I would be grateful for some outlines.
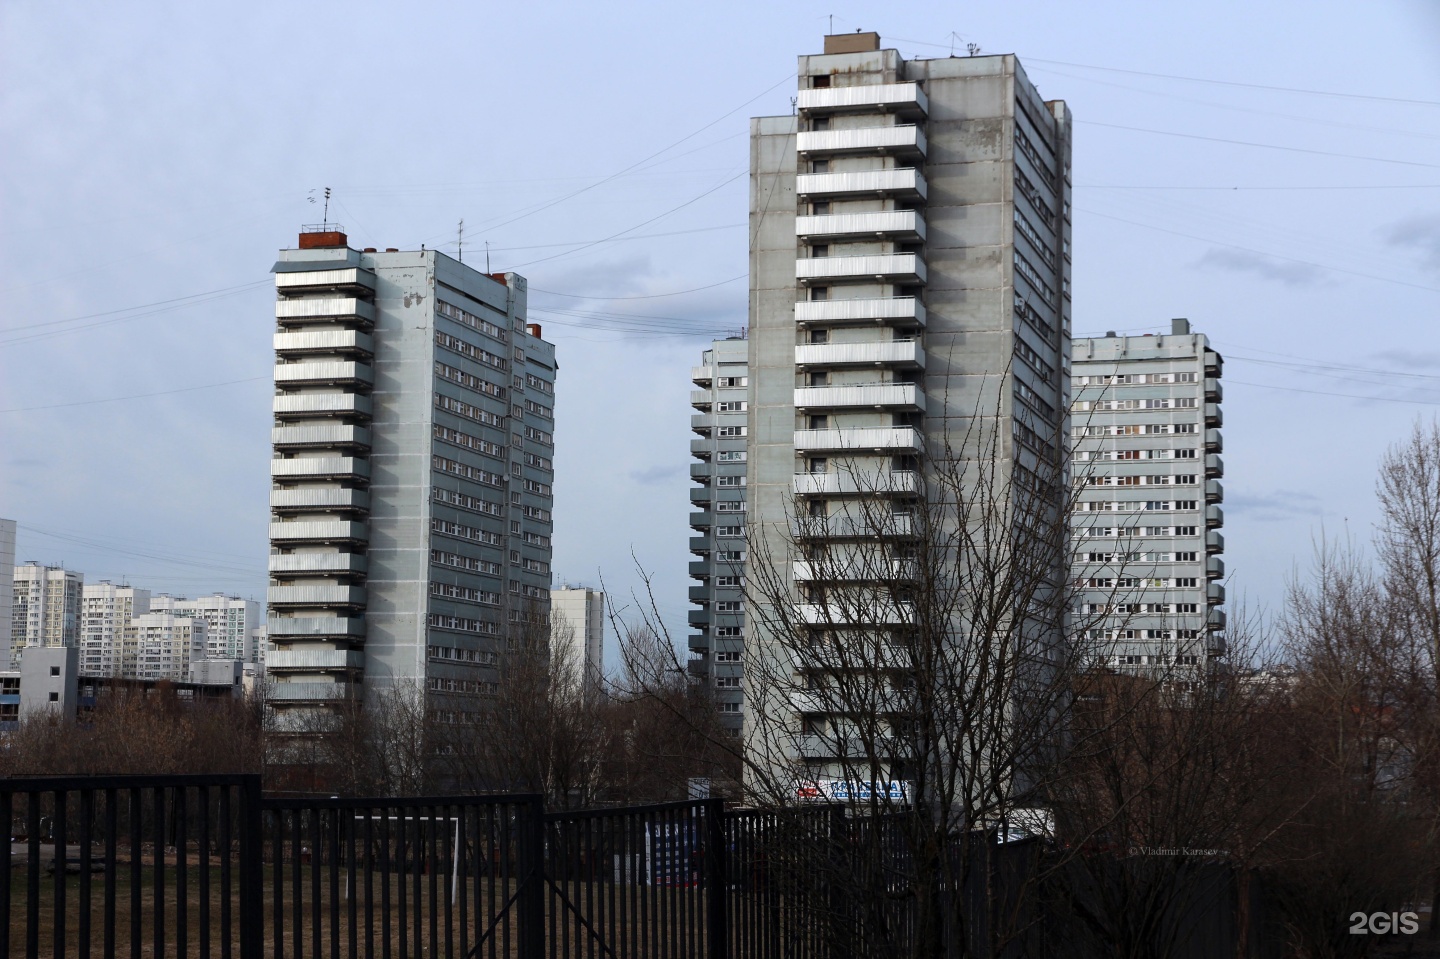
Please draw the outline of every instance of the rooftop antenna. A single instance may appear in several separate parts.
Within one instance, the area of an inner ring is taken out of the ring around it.
[[[828,15],[829,23],[829,34],[834,35],[833,23],[834,17],[833,13]]]
[[[489,274],[491,269],[490,262],[490,253],[488,240],[485,241],[486,259],[486,273]]]
[[[792,116],[796,114],[796,110],[798,101],[798,97],[791,96],[790,100],[792,107]]]
[[[967,49],[969,56],[973,57],[978,55],[981,51],[981,46],[977,43],[972,42],[967,44]]]
[[[324,202],[322,220],[325,225],[328,225],[328,205],[331,195],[331,189],[327,186],[324,190]]]
[[[457,250],[459,262],[463,263],[463,217],[459,221],[457,229]]]

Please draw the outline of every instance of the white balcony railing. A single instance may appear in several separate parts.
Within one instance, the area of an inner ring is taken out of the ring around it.
[[[919,212],[912,210],[892,210],[855,213],[796,216],[795,233],[798,237],[826,238],[883,236],[905,241],[924,241],[926,234],[925,220]]]
[[[349,698],[354,692],[354,688],[347,682],[324,683],[318,682],[287,682],[281,681],[270,684],[266,690],[267,701],[271,703],[314,702],[318,703],[335,702]]]
[[[920,342],[913,339],[848,343],[805,344],[795,347],[795,362],[797,366],[889,366],[924,369],[925,365],[925,353]]]
[[[285,325],[297,325],[310,322],[356,320],[372,324],[376,316],[375,308],[372,304],[353,297],[325,297],[276,301],[276,320]]]
[[[796,191],[798,195],[809,198],[858,194],[918,199],[925,199],[928,194],[928,186],[922,173],[914,168],[895,168],[897,169],[831,173],[799,174],[796,179]]]
[[[798,110],[815,113],[873,110],[899,110],[906,109],[928,112],[928,98],[917,82],[889,83],[807,89],[799,91],[797,103]]]
[[[267,672],[298,671],[328,672],[333,671],[347,671],[363,669],[365,655],[363,651],[356,650],[312,649],[303,647],[296,649],[276,649],[268,652],[265,664]]]
[[[874,451],[895,454],[917,454],[924,451],[923,436],[913,427],[870,427],[868,428],[797,430],[794,435],[794,446],[797,451]]]
[[[915,525],[912,516],[905,514],[884,514],[877,511],[872,515],[866,515],[860,511],[851,511],[844,514],[822,517],[803,516],[794,518],[791,523],[791,533],[795,538],[804,540],[837,539],[907,538],[914,536]]]
[[[903,324],[914,323],[921,326],[925,326],[926,316],[924,307],[916,297],[892,297],[888,298],[861,298],[806,301],[798,302],[795,307],[795,316],[797,323],[840,324],[869,324],[889,321]]]
[[[851,279],[856,280],[874,279],[899,283],[923,283],[926,279],[926,265],[917,254],[903,253],[799,258],[796,262],[796,279],[802,281]]]
[[[797,473],[793,478],[793,494],[798,495],[844,495],[883,494],[914,494],[918,488],[918,475],[912,471],[892,471],[868,473],[863,471],[838,469],[822,473]]]
[[[332,393],[311,393],[280,395],[274,396],[272,410],[277,418],[302,418],[332,415],[370,417],[372,410],[372,400],[368,395],[336,392]]]
[[[355,330],[308,330],[297,332],[284,332],[273,334],[273,344],[275,352],[282,355],[291,355],[337,353],[355,353],[367,356],[373,355],[373,340],[370,334]]]
[[[792,579],[797,582],[836,581],[863,582],[908,582],[917,579],[917,567],[913,561],[857,558],[853,560],[795,561],[792,565]]]
[[[312,575],[334,576],[339,575],[362,575],[368,570],[368,559],[364,554],[327,552],[321,553],[272,554],[269,558],[268,570],[272,575],[282,578]]]
[[[298,606],[302,607],[349,606],[363,607],[366,602],[366,592],[364,587],[349,585],[289,585],[268,587],[267,601],[270,606]]]
[[[275,274],[275,286],[282,294],[302,292],[308,290],[357,288],[374,291],[375,281],[373,274],[354,268],[345,269],[293,272],[279,272]]]
[[[280,364],[275,367],[274,383],[278,386],[332,385],[373,384],[374,378],[373,368],[367,364],[347,361],[303,361],[298,363]]]
[[[276,427],[272,428],[272,445],[278,448],[307,448],[360,447],[368,449],[371,443],[370,431],[364,427],[349,425],[306,425]]]
[[[269,528],[270,540],[274,543],[289,544],[299,542],[368,542],[368,523],[342,520],[303,520],[290,522],[272,522]]]
[[[351,616],[319,617],[284,617],[272,616],[267,619],[267,636],[272,642],[279,637],[312,637],[317,638],[326,636],[349,637],[365,637],[365,622],[363,616]]]
[[[851,408],[899,409],[923,412],[926,408],[925,395],[916,384],[879,383],[850,385],[844,384],[830,386],[797,388],[794,392],[794,406],[800,410],[810,409]]]
[[[915,610],[910,606],[881,600],[875,602],[853,607],[821,604],[799,604],[796,609],[800,620],[809,625],[852,627],[875,625],[907,625],[915,622]]]
[[[916,125],[895,125],[866,128],[805,131],[797,133],[797,151],[803,154],[822,153],[890,153],[904,155],[925,155],[928,147],[924,132]]]
[[[351,457],[305,457],[301,458],[271,460],[271,477],[277,479],[344,479],[357,480],[368,479],[370,475],[370,466],[368,461]]]
[[[271,490],[269,507],[274,511],[312,511],[345,510],[364,511],[369,509],[370,500],[368,491],[355,489],[327,487],[308,487],[304,488]]]

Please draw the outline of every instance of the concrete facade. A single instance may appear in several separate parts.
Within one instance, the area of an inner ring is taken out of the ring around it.
[[[699,437],[691,440],[691,479],[700,486],[691,489],[692,506],[690,552],[698,558],[691,560],[689,574],[699,583],[689,588],[689,601],[695,608],[689,612],[689,674],[711,690],[724,727],[739,733],[744,717],[743,664],[745,636],[744,592],[748,469],[749,343],[742,337],[714,341],[704,353],[700,365],[692,369],[692,430]]]
[[[133,678],[146,681],[188,682],[191,663],[203,660],[208,627],[204,619],[163,611],[153,611],[133,618],[130,631],[133,636],[135,663]]]
[[[552,655],[559,651],[573,666],[583,694],[587,700],[593,700],[602,694],[604,678],[603,643],[605,624],[605,594],[599,590],[577,586],[564,586],[550,591],[551,641]]]
[[[1075,395],[1071,424],[1075,480],[1083,485],[1071,523],[1075,542],[1074,577],[1082,586],[1080,615],[1091,631],[1088,644],[1102,648],[1108,665],[1124,670],[1152,670],[1203,665],[1223,652],[1224,603],[1223,523],[1221,378],[1223,359],[1185,319],[1176,319],[1167,335],[1115,336],[1075,340],[1072,375]]]
[[[78,647],[80,641],[83,574],[60,567],[45,566],[33,562],[13,567],[13,604],[10,663],[17,668],[26,647]]]
[[[994,464],[1000,497],[1023,470],[1030,485],[1063,458],[1070,346],[1070,115],[1063,102],[1042,100],[1014,55],[909,61],[863,37],[826,38],[828,54],[800,57],[796,115],[753,119],[751,140],[749,404],[749,539],[752,573],[758,550],[783,574],[794,604],[813,603],[826,590],[859,588],[853,583],[815,583],[803,559],[883,548],[854,533],[856,518],[886,513],[895,519],[886,528],[903,532],[933,472],[982,457]],[[805,726],[828,718],[808,715],[798,702],[751,705],[751,709],[789,710],[798,744],[787,760],[799,778],[844,775],[824,741],[800,735]],[[756,623],[775,617],[751,605],[745,654],[783,662],[784,651]],[[874,623],[846,622],[846,629],[892,629],[877,608]],[[1052,506],[1058,512],[1065,484],[1048,481]],[[1058,549],[1052,578],[1061,582],[1066,571]],[[818,531],[799,543],[795,529]]]
[[[425,688],[431,711],[445,721],[472,721],[498,689],[498,653],[508,629],[547,619],[551,556],[555,355],[536,325],[526,325],[526,279],[516,274],[485,275],[435,251],[353,250],[337,227],[302,232],[298,249],[281,251],[275,270],[277,287],[270,577],[266,666],[272,721],[301,724],[335,700],[396,685]]]

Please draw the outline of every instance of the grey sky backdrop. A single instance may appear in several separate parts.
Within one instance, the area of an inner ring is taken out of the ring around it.
[[[66,564],[86,574],[189,595],[218,589],[264,598],[274,252],[321,215],[310,192],[333,187],[332,214],[357,246],[456,249],[457,221],[465,219],[465,261],[527,274],[533,315],[558,347],[555,562],[558,579],[605,584],[622,596],[636,584],[630,553],[654,573],[661,611],[683,637],[688,500],[688,371],[709,339],[745,326],[748,117],[790,112],[796,54],[818,52],[832,12],[837,32],[872,28],[909,58],[1015,51],[1045,97],[1067,100],[1075,116],[1074,316],[1076,333],[1159,331],[1185,315],[1225,354],[1226,542],[1231,594],[1276,607],[1292,564],[1306,561],[1319,528],[1370,537],[1375,461],[1440,400],[1440,5],[1424,1],[1182,4],[743,2],[716,4],[41,3],[12,0],[0,6],[0,516],[19,519],[18,559]]]

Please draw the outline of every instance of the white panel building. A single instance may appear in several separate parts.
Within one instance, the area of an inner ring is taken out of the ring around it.
[[[135,617],[150,612],[151,595],[149,590],[102,581],[94,584],[84,584],[82,592],[82,629],[79,670],[88,677],[113,677],[134,678],[137,666],[132,636],[127,643],[127,634]]]
[[[550,591],[551,653],[562,652],[575,669],[587,699],[597,696],[603,689],[603,643],[605,620],[605,595],[602,591],[581,586],[566,585]]]
[[[83,574],[56,566],[45,566],[32,562],[13,567],[13,606],[10,655],[12,665],[18,667],[24,649],[29,646],[78,647],[80,642]]]
[[[169,680],[175,682],[188,682],[190,673],[190,663],[204,658],[207,624],[203,619],[162,611],[136,616],[132,621],[136,661],[135,678],[142,680]]]
[[[12,639],[12,631],[14,588],[13,575],[5,575],[5,571],[13,570],[17,524],[15,520],[0,519],[0,669],[5,669],[11,662],[10,647]]]

